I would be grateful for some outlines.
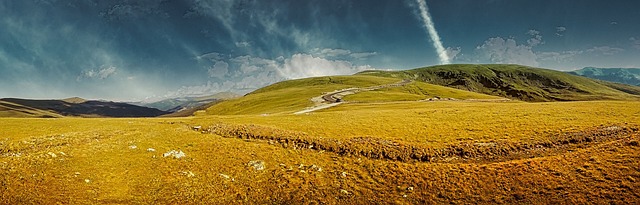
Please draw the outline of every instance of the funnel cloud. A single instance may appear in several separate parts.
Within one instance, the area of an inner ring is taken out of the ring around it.
[[[429,35],[438,55],[441,64],[450,64],[450,59],[445,48],[443,46],[440,38],[436,30],[433,22],[429,13],[425,0],[417,0],[418,5],[420,10],[420,15],[423,21],[425,27]]]

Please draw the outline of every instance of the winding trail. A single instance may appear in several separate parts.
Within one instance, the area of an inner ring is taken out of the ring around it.
[[[348,88],[340,90],[329,92],[317,97],[312,98],[311,101],[314,102],[314,106],[305,109],[301,111],[296,112],[293,114],[302,114],[311,112],[336,106],[343,103],[342,98],[347,95],[355,94],[360,92],[369,91],[385,88],[392,87],[396,87],[403,86],[412,82],[412,80],[405,79],[399,82],[390,84],[373,86],[364,88]]]

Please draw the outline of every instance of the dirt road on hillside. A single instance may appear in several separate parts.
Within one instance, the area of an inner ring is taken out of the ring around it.
[[[384,88],[404,86],[405,85],[412,82],[412,80],[405,79],[401,81],[396,83],[374,86],[363,88],[349,88],[330,92],[320,96],[312,98],[311,101],[313,101],[315,105],[304,110],[293,113],[295,114],[302,114],[319,110],[324,109],[338,105],[342,103],[342,99],[344,96],[354,94],[365,91],[370,91]]]

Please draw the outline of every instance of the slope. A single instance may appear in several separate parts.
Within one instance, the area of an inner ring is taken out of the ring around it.
[[[78,101],[78,99],[70,100],[35,100],[27,99],[5,98],[0,100],[0,106],[4,107],[0,109],[0,116],[7,117],[54,117],[69,116],[92,117],[154,117],[168,113],[154,108],[150,108],[123,103],[114,102],[92,101]]]
[[[379,86],[380,89],[360,92],[344,97],[345,102],[379,102],[402,101],[411,101],[422,100],[437,96],[443,98],[470,99],[490,99],[496,97],[419,82],[411,82],[403,86],[385,87],[384,85],[397,83],[402,80],[395,78],[359,75],[352,76],[338,76],[318,77],[285,81],[274,84],[257,90],[238,99],[221,102],[207,109],[207,114],[220,115],[249,114],[261,114],[292,113],[315,105],[319,102],[313,102],[311,98],[319,98],[324,94],[338,90],[360,88],[375,87]]]
[[[538,102],[543,101],[564,101],[587,100],[639,100],[640,96],[634,95],[625,91],[630,89],[616,89],[610,84],[587,78],[573,75],[558,71],[517,65],[492,64],[484,65],[454,64],[427,67],[404,71],[364,71],[357,75],[363,75],[404,78],[476,92],[526,101]]]
[[[62,116],[54,112],[32,108],[30,107],[6,101],[0,100],[0,117],[24,117],[39,118],[43,118],[62,117]]]

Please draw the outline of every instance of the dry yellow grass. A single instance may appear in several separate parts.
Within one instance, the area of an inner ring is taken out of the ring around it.
[[[242,115],[144,119],[86,119],[72,118],[50,119],[0,119],[0,204],[148,204],[226,204],[230,203],[287,204],[347,204],[392,203],[401,204],[446,203],[523,203],[527,204],[570,203],[640,203],[640,136],[637,132],[629,132],[612,139],[559,148],[533,158],[475,162],[455,161],[439,163],[372,159],[367,157],[342,155],[335,151],[286,147],[268,140],[229,138],[199,132],[210,125],[255,125],[296,133],[300,132],[312,139],[330,139],[344,142],[359,137],[368,137],[415,145],[439,147],[462,142],[535,142],[546,141],[559,134],[587,130],[600,126],[623,126],[637,128],[640,121],[640,102],[499,103],[455,101],[451,102],[414,102],[371,104],[345,104],[308,115]],[[161,156],[170,150],[182,150],[187,156],[179,159]],[[254,160],[265,161],[265,170],[256,170],[247,164]],[[193,126],[203,126],[196,131]]]
[[[637,126],[640,121],[640,102],[610,101],[535,103],[507,102],[440,101],[442,102],[402,102],[371,104],[343,104],[339,106],[305,115],[267,115],[207,116],[193,122],[202,124],[225,123],[262,125],[281,129],[305,132],[311,136],[341,139],[368,136],[411,143],[426,143],[433,146],[459,141],[486,141],[499,140],[522,141],[540,140],[549,135],[571,131],[576,131],[595,126],[628,123]]]

